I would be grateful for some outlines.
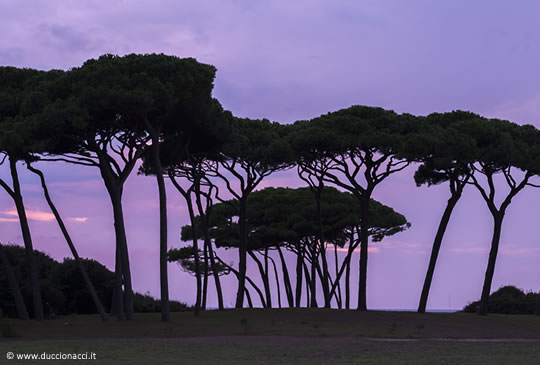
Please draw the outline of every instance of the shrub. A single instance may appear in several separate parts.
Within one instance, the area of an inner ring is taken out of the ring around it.
[[[530,292],[529,293],[525,293],[520,289],[514,286],[503,286],[489,296],[488,305],[488,313],[513,314],[533,314],[535,310],[535,307],[538,294]],[[475,313],[480,301],[476,301],[469,304],[463,308],[463,312]]]

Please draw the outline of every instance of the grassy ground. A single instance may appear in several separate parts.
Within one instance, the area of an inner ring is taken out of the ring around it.
[[[104,324],[95,316],[70,316],[41,321],[4,320],[0,327],[5,335],[18,335],[14,337],[0,339],[0,364],[7,363],[36,364],[44,361],[7,360],[4,355],[10,351],[14,353],[74,353],[95,352],[97,361],[80,360],[84,364],[325,364],[540,364],[540,317],[532,316],[492,315],[485,317],[461,313],[430,313],[422,315],[408,312],[364,312],[315,309],[288,309],[284,310],[247,310],[209,311],[196,318],[190,313],[174,313],[170,323],[160,323],[158,314],[139,314],[134,321],[110,321]],[[506,339],[498,342],[466,342],[462,340],[471,339]],[[64,364],[80,363],[71,361],[51,360],[44,363]]]

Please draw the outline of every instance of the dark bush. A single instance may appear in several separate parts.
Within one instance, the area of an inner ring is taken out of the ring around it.
[[[505,286],[500,288],[489,296],[488,307],[488,313],[513,314],[533,314],[535,310],[535,307],[538,294],[530,292],[529,293],[525,293],[520,289],[514,286]],[[463,308],[463,312],[475,313],[480,301],[476,301],[469,304]]]
[[[34,251],[39,272],[43,303],[46,315],[79,314],[97,314],[96,308],[84,282],[78,266],[73,259],[65,258],[61,264],[40,251]],[[105,309],[109,311],[111,302],[115,275],[103,265],[97,261],[89,259],[82,259],[83,264]],[[29,312],[32,313],[32,301],[29,278],[27,270],[25,252],[23,247],[12,245],[5,245],[4,249],[13,269]],[[0,266],[0,309],[3,316],[16,318],[17,314],[4,270]],[[160,312],[160,302],[148,294],[142,295],[135,292],[134,303],[134,312]],[[172,312],[191,310],[191,308],[177,301],[170,301],[170,308]]]

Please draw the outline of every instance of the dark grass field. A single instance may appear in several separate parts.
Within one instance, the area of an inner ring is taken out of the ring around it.
[[[118,321],[113,319],[103,324],[97,316],[65,316],[38,322],[34,321],[2,320],[1,327],[4,335],[16,337],[3,337],[0,341],[0,364],[32,364],[36,363],[67,364],[79,363],[86,364],[540,364],[540,317],[528,315],[491,315],[484,317],[462,313],[439,313],[387,312],[375,311],[365,312],[317,309],[300,309],[264,310],[248,310],[206,311],[197,319],[189,312],[173,314],[171,323],[160,323],[158,314],[139,314],[134,321]],[[97,360],[64,361],[60,360],[7,360],[6,352],[20,353],[74,353],[95,352]]]

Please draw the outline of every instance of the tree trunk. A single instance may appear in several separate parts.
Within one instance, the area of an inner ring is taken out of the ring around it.
[[[239,223],[240,235],[239,254],[238,287],[235,308],[242,308],[244,299],[245,287],[246,274],[247,268],[247,252],[248,242],[246,222],[247,206],[247,197],[243,197],[239,202]]]
[[[133,293],[128,249],[127,246],[127,239],[123,214],[123,209],[121,201],[122,197],[122,191],[117,189],[110,191],[111,201],[113,206],[114,224],[116,239],[119,248],[118,252],[120,255],[121,270],[123,281],[123,303],[126,319],[130,320],[133,319],[134,312]]]
[[[322,266],[321,286],[322,286],[324,298],[324,308],[330,308],[331,304],[331,298],[329,292],[329,276],[327,260],[326,255],[326,246],[324,236],[323,224],[321,203],[322,187],[322,181],[318,188],[315,195],[316,199],[316,205],[318,217],[318,225],[319,251],[321,256]]]
[[[195,215],[193,210],[192,201],[190,196],[190,192],[183,196],[185,197],[188,208],[189,215],[192,228],[192,237],[193,247],[195,252],[194,259],[195,270],[196,284],[196,298],[194,314],[195,316],[199,316],[200,312],[202,292],[202,285],[200,267],[199,256],[198,241],[197,237]]]
[[[311,278],[310,283],[311,301],[310,306],[314,308],[318,307],[316,297],[316,268],[318,264],[318,258],[316,246],[314,249],[313,247],[311,254],[312,254],[311,261]]]
[[[266,307],[271,308],[272,306],[270,289],[267,275],[266,274],[263,266],[261,262],[251,250],[248,250],[248,253],[253,259],[256,263],[259,270],[260,275],[263,282],[265,292],[266,300]]]
[[[358,305],[357,309],[361,311],[367,311],[367,268],[368,254],[369,222],[369,205],[370,197],[367,193],[362,196],[361,202],[362,218],[360,226],[360,247],[359,270],[359,276]]]
[[[278,300],[278,307],[281,308],[282,308],[281,301],[281,294],[279,278],[275,261],[270,257],[269,257],[266,252],[267,257],[269,258],[272,263],[275,277],[277,290]]]
[[[338,267],[339,264],[338,259],[338,246],[334,245],[335,268],[336,278],[337,290],[337,295],[335,295],[339,310],[340,309],[342,309],[342,297],[340,279]]]
[[[160,281],[161,303],[161,321],[168,322],[170,319],[170,309],[168,285],[167,256],[167,251],[168,247],[167,240],[167,214],[166,191],[163,174],[163,170],[160,159],[159,132],[154,130],[151,132],[152,140],[152,149],[153,165],[156,177],[158,187],[159,199],[160,234]]]
[[[203,258],[204,262],[203,283],[203,292],[202,297],[201,310],[206,310],[207,303],[208,283],[208,278],[209,274],[208,267],[209,269],[208,262],[209,262],[208,255],[208,248],[205,241],[204,241],[203,246]]]
[[[258,286],[247,276],[245,276],[246,281],[251,284],[251,286],[255,289],[258,294],[263,307],[266,307],[266,303],[262,292]],[[220,258],[216,255],[216,259],[223,265],[229,268],[236,276],[238,280],[240,275],[239,271],[235,269],[231,266],[227,264]],[[247,293],[247,289],[246,287],[246,291]]]
[[[282,274],[286,293],[289,307],[291,308],[294,307],[294,299],[288,270],[281,247],[278,246],[277,248],[280,258],[282,270]]]
[[[449,222],[452,212],[458,201],[461,195],[461,191],[459,194],[453,194],[448,201],[447,205],[441,218],[439,226],[433,243],[431,255],[421,295],[418,309],[418,313],[425,313],[426,309],[429,292],[433,277],[437,259],[445,232]]]
[[[536,305],[535,310],[535,314],[540,316],[540,291],[537,295]]]
[[[120,246],[117,242],[115,253],[115,279],[110,314],[116,316],[120,320],[125,319],[124,306],[123,296],[122,275],[122,270],[120,248]]]
[[[303,253],[301,249],[302,248],[299,248],[297,253],[296,272],[296,284],[295,291],[296,289],[295,305],[297,308],[301,306],[302,284],[303,272],[302,273],[303,263]]]
[[[488,303],[495,266],[498,250],[503,220],[504,216],[504,212],[499,212],[494,215],[494,227],[491,245],[491,248],[488,261],[488,265],[486,271],[485,276],[480,303],[479,308],[478,306],[477,314],[482,315],[487,315],[488,311]]]
[[[202,203],[200,198],[200,194],[196,194],[196,202],[201,220],[202,224],[202,228],[204,232],[205,247],[209,248],[208,249],[210,263],[215,283],[218,301],[218,306],[219,310],[224,310],[223,297],[222,289],[219,274],[217,271],[214,255],[213,248],[211,242],[208,226],[208,212],[203,210]]]
[[[24,243],[28,268],[30,273],[30,277],[34,314],[35,319],[42,320],[44,316],[42,300],[41,296],[38,269],[34,257],[32,240],[29,226],[24,206],[23,198],[21,192],[19,179],[15,160],[9,158],[11,176],[13,183],[13,197],[18,215]]]
[[[102,320],[107,321],[108,317],[99,298],[75,247],[73,242],[60,215],[50,196],[43,173],[39,170],[34,168],[27,162],[27,168],[32,172],[38,175],[40,179],[45,198],[50,208],[54,215],[64,237],[69,247],[75,261],[78,267],[84,282],[91,296],[95,306]]]
[[[0,261],[4,269],[8,282],[9,287],[14,299],[15,303],[16,310],[19,318],[23,320],[28,320],[29,316],[18,282],[14,272],[8,258],[3,249],[3,245],[0,243]]]

